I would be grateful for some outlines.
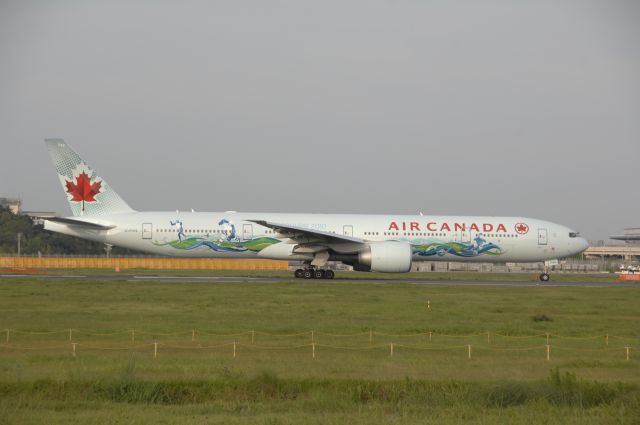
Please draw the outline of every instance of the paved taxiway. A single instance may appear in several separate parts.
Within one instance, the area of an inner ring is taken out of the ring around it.
[[[220,283],[228,282],[243,283],[271,283],[294,282],[305,284],[309,283],[366,284],[401,284],[434,285],[479,286],[498,286],[521,287],[543,286],[554,287],[616,287],[623,286],[627,287],[640,286],[640,282],[629,281],[625,282],[599,282],[589,281],[567,282],[557,282],[551,281],[543,283],[535,281],[501,281],[479,280],[447,280],[403,279],[386,279],[382,278],[370,279],[357,279],[309,280],[292,278],[262,277],[223,276],[169,276],[165,275],[153,276],[146,275],[142,276],[136,275],[57,275],[35,274],[1,274],[0,279],[38,279],[54,281],[74,279],[81,280],[104,281],[153,282],[174,282],[178,283],[185,282]]]

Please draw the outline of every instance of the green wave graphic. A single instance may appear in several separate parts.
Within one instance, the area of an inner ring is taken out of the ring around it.
[[[215,251],[225,251],[238,252],[247,251],[258,252],[267,247],[282,241],[267,237],[262,237],[244,241],[210,240],[203,238],[195,237],[191,237],[183,240],[175,240],[163,243],[159,242],[153,242],[158,246],[170,246],[176,249],[185,250],[193,250],[201,247],[205,247]]]

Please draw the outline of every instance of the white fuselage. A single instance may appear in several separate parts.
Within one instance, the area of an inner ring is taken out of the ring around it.
[[[113,227],[107,230],[83,228],[56,222],[46,222],[45,229],[154,254],[177,257],[244,258],[264,258],[282,260],[308,260],[312,258],[308,253],[291,251],[291,245],[296,242],[250,220],[262,220],[339,235],[355,237],[371,243],[383,241],[404,241],[411,244],[414,261],[534,262],[571,256],[586,250],[587,242],[568,227],[546,221],[520,217],[442,216],[331,214],[240,213],[235,212],[132,212],[120,214],[74,217],[76,219]]]

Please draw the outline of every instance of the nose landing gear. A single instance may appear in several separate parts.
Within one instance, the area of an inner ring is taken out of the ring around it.
[[[332,270],[325,270],[319,269],[312,267],[308,267],[303,269],[297,269],[294,273],[295,278],[313,279],[333,279],[335,275]]]

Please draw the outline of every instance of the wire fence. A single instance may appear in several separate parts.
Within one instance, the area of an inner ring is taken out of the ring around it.
[[[108,352],[128,351],[150,353],[156,359],[159,352],[181,351],[212,352],[228,353],[235,358],[240,352],[295,351],[307,352],[315,359],[318,352],[341,351],[381,351],[392,357],[400,352],[445,352],[466,356],[469,360],[480,353],[489,351],[508,353],[527,352],[538,353],[540,357],[549,361],[556,352],[613,354],[616,359],[630,361],[632,353],[640,347],[640,336],[604,335],[565,335],[553,333],[542,333],[527,335],[511,335],[488,331],[466,334],[457,334],[433,331],[409,333],[398,333],[370,330],[351,333],[335,333],[312,330],[300,332],[267,332],[263,331],[219,332],[197,329],[178,331],[159,331],[134,329],[122,330],[92,330],[71,328],[62,330],[37,330],[5,329],[0,352],[66,352],[76,356],[81,352],[99,351]]]

